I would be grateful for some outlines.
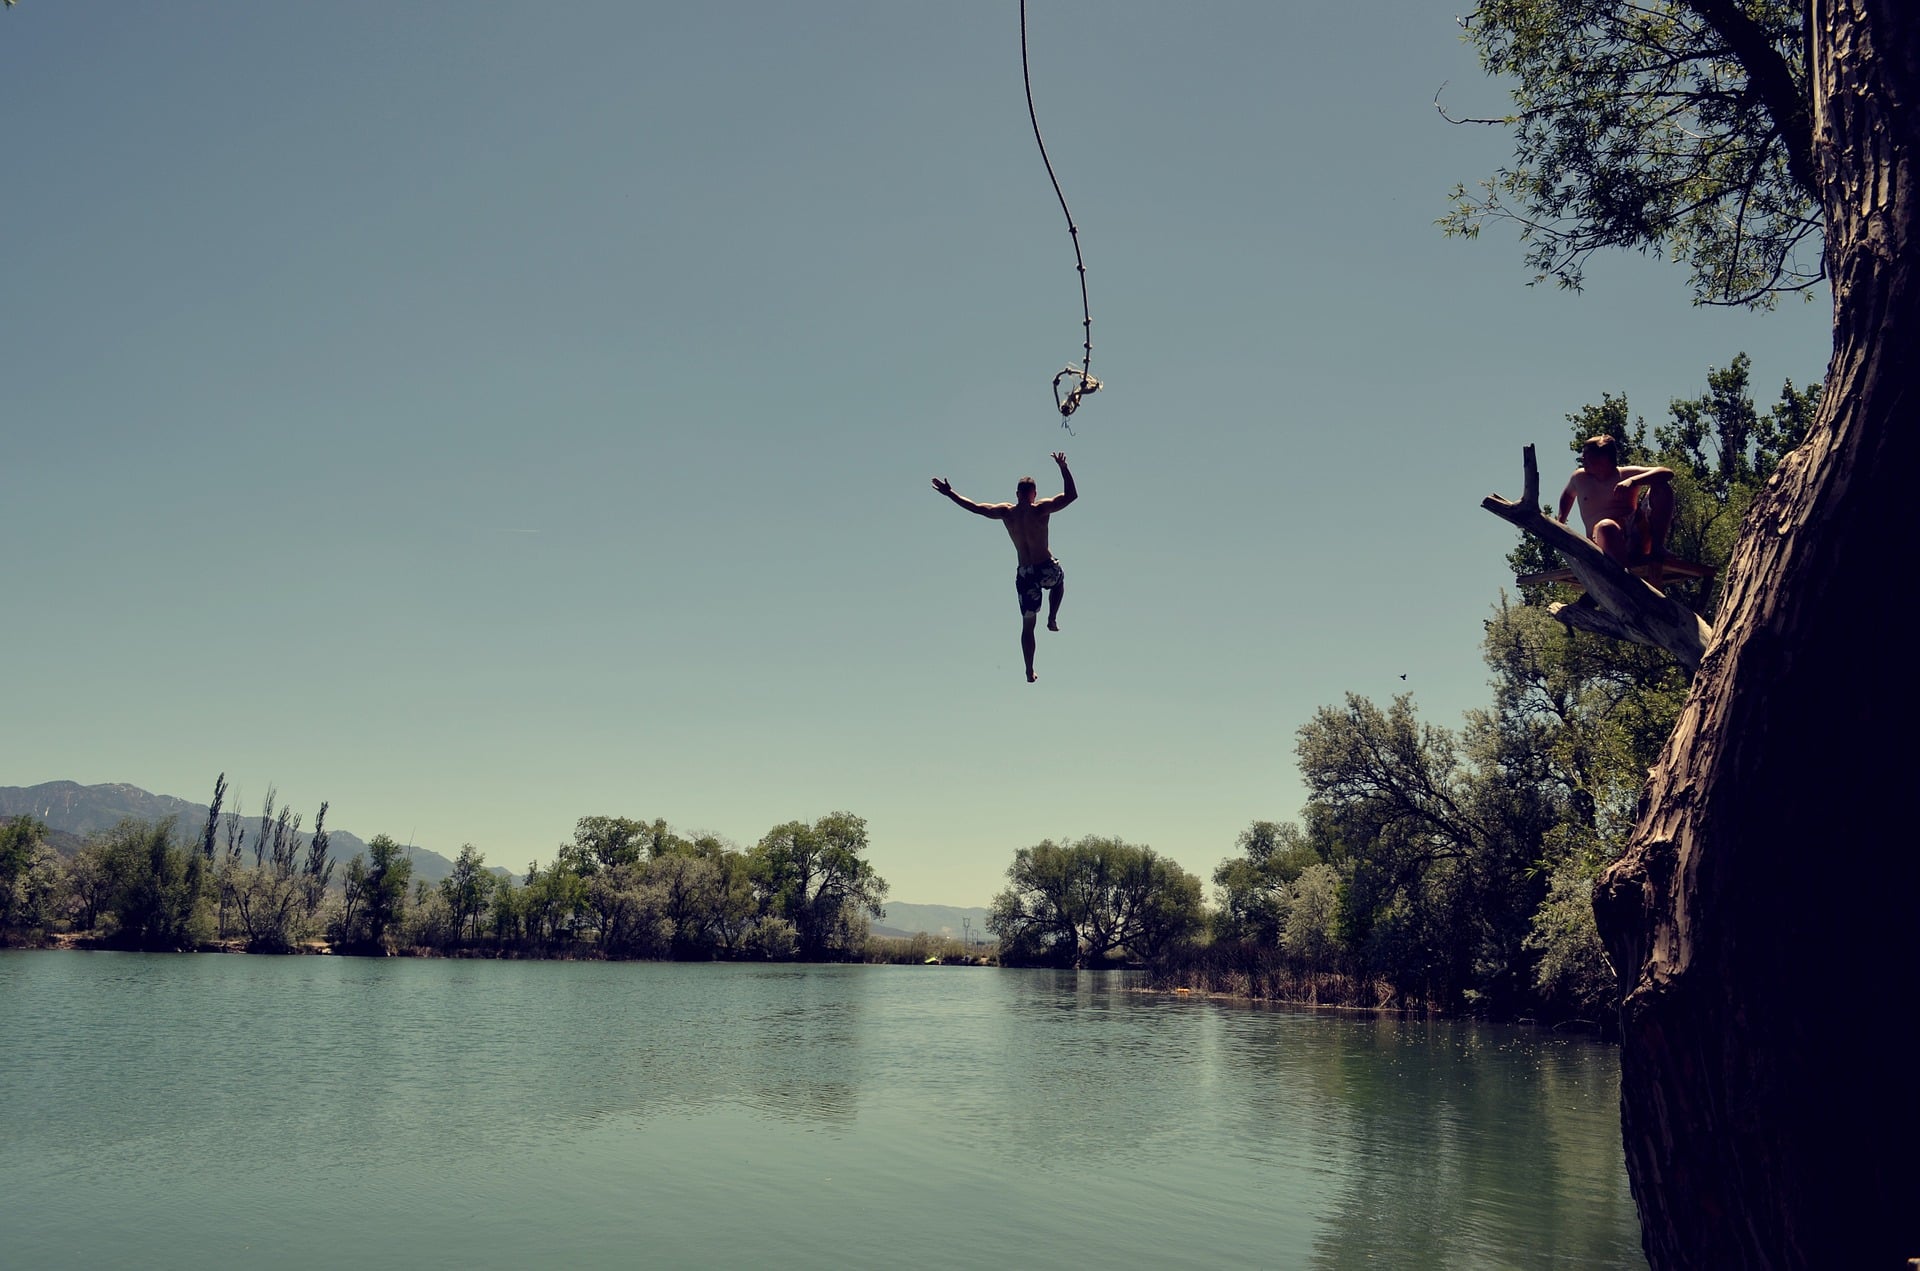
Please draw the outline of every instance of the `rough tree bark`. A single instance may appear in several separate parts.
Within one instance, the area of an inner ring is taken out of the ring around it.
[[[1808,442],[1786,461],[1748,517],[1726,575],[1720,614],[1681,717],[1646,790],[1630,851],[1604,878],[1595,898],[1602,932],[1622,981],[1623,1132],[1648,1255],[1655,1267],[1896,1267],[1920,1253],[1920,858],[1915,848],[1916,670],[1905,665],[1901,612],[1910,612],[1912,481],[1920,469],[1920,241],[1920,5],[1911,0],[1813,0],[1811,30],[1816,163],[1823,192],[1835,343],[1821,410]]]

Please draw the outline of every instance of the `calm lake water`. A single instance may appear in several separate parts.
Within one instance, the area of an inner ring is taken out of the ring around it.
[[[37,952],[0,954],[0,1262],[17,1267],[285,1268],[656,1267],[1455,1267],[1644,1266],[1618,1138],[1616,1053],[1591,1042],[1536,1032],[1236,1007],[1129,993],[1120,976],[962,968],[616,964]]]

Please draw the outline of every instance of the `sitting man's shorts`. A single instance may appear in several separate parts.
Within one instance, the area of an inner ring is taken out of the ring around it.
[[[1017,568],[1015,583],[1022,615],[1037,614],[1041,607],[1042,591],[1064,585],[1064,574],[1059,562],[1051,557],[1045,563],[1031,566],[1023,565]]]
[[[1628,565],[1644,564],[1654,556],[1653,535],[1645,500],[1636,505],[1623,528],[1623,533],[1627,543]]]

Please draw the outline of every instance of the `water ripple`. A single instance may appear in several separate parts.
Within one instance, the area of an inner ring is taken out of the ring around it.
[[[986,1258],[1026,1265],[1612,1266],[1640,1261],[1615,1122],[1617,1067],[1611,1050],[1528,1032],[1236,1008],[1134,994],[1121,976],[935,968],[532,963],[0,953],[0,1244],[18,1264],[314,1268],[352,1262],[413,1267],[703,1265],[765,1260],[857,1266],[970,1266]]]

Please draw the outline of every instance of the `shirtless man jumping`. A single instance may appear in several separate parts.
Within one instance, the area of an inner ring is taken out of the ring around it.
[[[1032,477],[1022,477],[1016,485],[1016,503],[980,504],[955,493],[946,477],[933,477],[931,487],[967,511],[1003,522],[1019,556],[1015,580],[1023,622],[1021,640],[1028,682],[1034,682],[1035,628],[1043,589],[1049,593],[1047,629],[1058,632],[1057,615],[1064,592],[1064,574],[1059,562],[1051,555],[1048,544],[1049,516],[1073,503],[1078,495],[1064,453],[1056,452],[1052,456],[1064,481],[1063,493],[1037,501],[1037,485]]]
[[[1673,471],[1665,467],[1619,466],[1617,440],[1608,434],[1586,439],[1580,452],[1580,467],[1574,472],[1560,498],[1558,518],[1564,524],[1576,499],[1589,537],[1610,558],[1626,566],[1652,562],[1649,581],[1657,588],[1664,582],[1659,565],[1665,555],[1665,540],[1674,515]]]

